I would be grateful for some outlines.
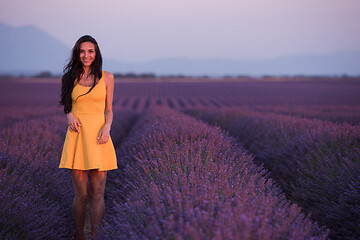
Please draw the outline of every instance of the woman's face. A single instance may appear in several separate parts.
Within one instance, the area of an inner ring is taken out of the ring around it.
[[[95,45],[91,42],[84,42],[80,44],[80,59],[84,67],[90,67],[93,62],[95,59],[96,54],[95,49]]]

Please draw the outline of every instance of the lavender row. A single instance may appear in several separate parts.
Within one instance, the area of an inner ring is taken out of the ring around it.
[[[69,239],[74,230],[72,220],[71,207],[73,196],[71,177],[68,170],[58,168],[61,152],[66,130],[66,117],[61,115],[18,122],[7,127],[0,132],[0,200],[1,204],[0,209],[0,239]],[[114,144],[119,145],[136,118],[134,112],[124,111],[116,111],[113,118],[117,120],[113,126],[111,135],[114,136]]]
[[[120,81],[116,81],[114,96],[114,107],[118,106],[124,109],[131,109],[139,112],[151,106],[158,105],[165,105],[175,109],[187,109],[197,107],[204,107],[227,108],[238,107],[302,116],[319,119],[325,119],[338,122],[348,122],[357,125],[360,121],[359,94],[360,82],[355,79],[323,79],[301,78],[295,79],[281,78],[272,83],[267,79],[244,79],[240,81],[235,79],[209,79],[205,80],[195,79],[156,79],[144,81]],[[50,79],[46,80],[30,79],[17,81],[3,81],[0,90],[0,124],[9,124],[15,120],[33,118],[39,116],[47,116],[53,112],[62,112],[58,105],[60,80]]]
[[[313,223],[301,212],[299,207],[290,203],[276,186],[267,178],[264,170],[253,163],[253,159],[232,138],[225,134],[218,128],[209,126],[188,116],[166,109],[159,108],[150,110],[142,114],[128,138],[117,152],[121,169],[109,172],[106,199],[108,205],[104,223],[101,232],[101,239],[325,239],[327,234]]]
[[[137,121],[138,115],[135,111],[123,109],[114,108],[114,113],[113,122],[111,128],[111,137],[116,150],[117,149],[125,138],[126,138],[135,122]]]
[[[134,81],[121,82],[117,83],[115,95],[122,97],[118,98],[120,105],[137,110],[141,110],[149,106],[158,104],[167,105],[171,108],[182,109],[205,107],[219,108],[238,107],[289,114],[299,116],[304,116],[319,119],[329,120],[337,122],[348,122],[352,124],[358,124],[360,120],[359,110],[360,95],[358,94],[360,87],[359,81],[355,81],[343,79],[339,80],[331,79],[293,79],[281,78],[274,82],[265,80],[259,81],[249,79],[244,81],[239,81],[227,79],[213,79],[206,82],[196,81],[169,82],[153,81],[138,82]]]
[[[1,193],[1,201],[0,214],[1,216],[0,239],[63,239],[70,235],[71,227],[71,200],[72,196],[70,175],[66,172],[58,169],[58,159],[61,153],[61,148],[64,137],[64,128],[66,125],[64,117],[58,116],[40,120],[36,120],[19,122],[8,127],[2,130],[0,134],[1,170],[1,179],[0,183]]]
[[[254,153],[258,162],[263,163],[265,167],[271,171],[271,176],[278,181],[285,193],[308,212],[312,212],[312,218],[316,220],[330,228],[330,237],[334,239],[356,239],[360,234],[359,208],[360,204],[360,127],[347,124],[338,125],[327,121],[313,120],[276,114],[237,110],[210,111],[206,110],[187,111],[192,115],[219,126],[225,129],[238,138],[250,152]]]
[[[331,121],[335,123],[348,123],[354,125],[358,125],[360,122],[360,106],[358,105],[315,105],[293,105],[289,104],[271,105],[262,104],[260,105],[253,105],[241,106],[244,110],[248,109],[248,110],[281,114],[306,118],[314,119]]]

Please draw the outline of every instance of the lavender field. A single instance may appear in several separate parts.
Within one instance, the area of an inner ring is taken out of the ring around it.
[[[111,132],[117,155],[119,170],[109,171],[105,198],[107,208],[99,239],[327,239],[360,239],[360,79],[350,78],[266,78],[262,79],[124,79],[116,81],[114,96],[114,120]],[[60,79],[1,79],[0,84],[0,239],[70,239],[74,231],[71,210],[73,193],[70,172],[65,169],[58,169],[59,160],[66,131],[66,119],[58,105],[60,90]]]

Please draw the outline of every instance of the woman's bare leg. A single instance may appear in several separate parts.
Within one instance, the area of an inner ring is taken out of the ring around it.
[[[74,218],[77,235],[76,239],[85,239],[84,226],[86,210],[87,201],[88,197],[88,175],[86,170],[78,170],[72,169],[71,173],[75,195],[72,207],[73,217]]]
[[[97,228],[99,227],[104,216],[105,210],[105,205],[104,196],[106,180],[107,173],[106,171],[90,170],[90,192],[91,206],[90,210],[91,228],[92,236],[96,237],[97,235]]]

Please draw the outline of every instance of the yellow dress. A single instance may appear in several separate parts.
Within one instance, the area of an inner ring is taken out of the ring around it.
[[[81,125],[79,128],[81,133],[71,132],[68,127],[66,135],[61,158],[59,168],[77,169],[82,170],[98,169],[99,171],[103,171],[117,169],[117,163],[115,151],[111,138],[104,144],[97,144],[97,138],[101,129],[105,123],[105,116],[104,114],[105,108],[106,88],[103,76],[92,90],[87,95],[79,96],[89,91],[90,87],[86,87],[76,84],[72,92],[72,113],[78,118]]]

